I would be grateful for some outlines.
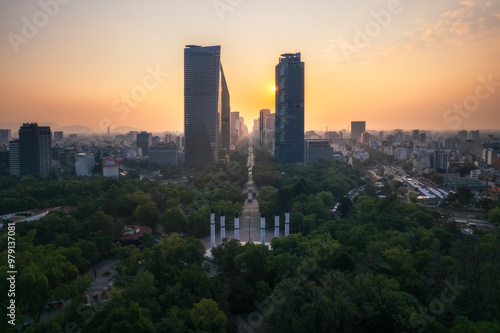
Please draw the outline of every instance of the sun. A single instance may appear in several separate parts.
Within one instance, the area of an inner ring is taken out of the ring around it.
[[[270,92],[275,93],[277,91],[277,87],[275,85],[271,85],[273,86],[270,86]]]

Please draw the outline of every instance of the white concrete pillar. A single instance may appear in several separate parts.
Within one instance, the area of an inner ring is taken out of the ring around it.
[[[222,229],[220,231],[221,235],[221,244],[222,242],[222,241],[225,237],[225,219],[224,212],[221,212],[220,222],[221,222],[220,228]]]
[[[275,237],[278,237],[279,239],[279,215],[275,215]]]
[[[237,213],[236,213],[235,217],[234,228],[235,228],[234,233],[234,238],[239,241],[239,217]]]
[[[263,215],[261,218],[261,244],[265,244],[265,218]]]
[[[286,212],[285,215],[285,236],[288,236],[289,234],[290,218],[290,216],[289,212]]]
[[[210,218],[211,241],[211,247],[212,249],[215,248],[215,214],[212,208]]]

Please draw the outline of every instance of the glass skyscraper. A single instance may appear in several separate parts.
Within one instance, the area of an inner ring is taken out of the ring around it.
[[[52,136],[50,127],[46,126],[40,126],[36,123],[24,123],[19,130],[19,155],[20,177],[29,174],[39,174],[43,177],[47,176],[52,168]]]
[[[230,147],[230,98],[220,58],[221,46],[209,46],[205,47],[192,45],[187,45],[184,51],[184,121],[185,143],[185,163],[200,164],[214,163],[220,159],[225,159]]]
[[[142,156],[148,156],[149,154],[149,147],[152,146],[152,133],[147,133],[149,132],[142,131],[141,133],[137,133],[136,144],[138,148],[140,147],[142,151]]]
[[[289,53],[281,55],[279,62],[275,69],[276,94],[275,99],[276,106],[275,125],[275,158],[280,162],[304,162],[304,62],[301,62],[301,53]]]
[[[362,141],[361,140],[361,136],[366,130],[366,125],[365,121],[352,121],[351,124],[351,139],[355,139],[358,142]]]

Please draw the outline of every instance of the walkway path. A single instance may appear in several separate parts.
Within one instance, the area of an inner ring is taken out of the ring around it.
[[[260,243],[260,216],[258,200],[254,198],[251,202],[246,198],[242,216],[240,216],[240,242],[246,242],[250,241]],[[248,181],[243,185],[242,190],[246,197],[248,197],[248,191],[251,190],[258,196],[258,190],[253,181],[253,175],[252,175],[254,163],[254,157],[253,153],[252,140],[249,141],[249,152],[247,165],[248,169]],[[268,243],[274,238],[274,230],[266,230],[265,237],[265,242]],[[210,248],[210,236],[201,239],[206,249]],[[229,240],[234,238],[234,230],[226,230],[226,236]],[[215,246],[221,244],[220,233],[216,233]],[[232,225],[234,225],[234,217],[226,217],[226,226],[229,225],[229,221],[233,222]],[[216,221],[216,225],[219,225],[220,221]],[[284,220],[279,222],[283,224]]]

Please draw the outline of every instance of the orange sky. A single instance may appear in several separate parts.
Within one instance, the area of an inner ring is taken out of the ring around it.
[[[366,120],[368,129],[420,128],[425,130],[498,129],[500,120],[500,3],[496,1],[456,0],[385,1],[361,0],[347,2],[338,0],[285,1],[243,0],[239,1],[217,0],[204,1],[108,0],[92,2],[59,0],[21,1],[1,0],[0,29],[2,36],[0,52],[0,125],[25,122],[54,123],[65,126],[78,124],[97,129],[107,123],[111,127],[130,126],[152,131],[183,130],[183,49],[186,44],[221,45],[223,65],[231,96],[231,109],[241,113],[250,129],[261,108],[274,109],[274,68],[282,52],[301,52],[306,66],[306,129],[343,129],[353,120]],[[135,90],[147,93],[125,112],[117,107],[122,95],[129,95]],[[140,90],[148,73],[157,70],[163,73],[157,81],[148,81],[150,89]],[[470,103],[461,113],[452,106]],[[482,86],[481,79],[494,81],[487,87]],[[40,4],[47,4],[45,11]]]

